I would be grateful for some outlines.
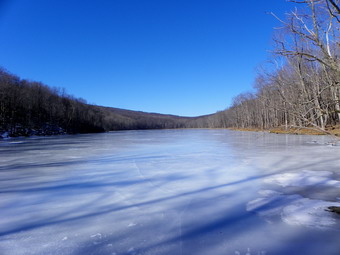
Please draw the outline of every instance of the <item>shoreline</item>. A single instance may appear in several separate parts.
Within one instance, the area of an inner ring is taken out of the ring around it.
[[[289,128],[281,127],[278,127],[274,128],[267,129],[251,128],[225,128],[227,129],[235,131],[257,132],[265,132],[277,134],[283,134],[304,135],[329,135],[329,134],[319,131],[315,129],[307,128]],[[333,127],[327,127],[326,130],[328,132],[335,136],[340,137],[340,126],[335,126]]]
[[[279,127],[267,129],[253,128],[236,128],[232,127],[226,128],[170,128],[170,130],[198,129],[222,129],[235,131],[250,132],[262,132],[276,134],[280,134],[303,135],[331,135],[340,138],[340,125],[336,126],[326,127],[326,131],[330,133],[330,134],[323,132],[310,128],[290,128],[286,129],[285,127]],[[100,133],[120,131],[137,130],[163,130],[168,128],[162,129],[129,129],[115,130],[99,132],[77,133],[73,133],[67,132],[63,130],[57,130],[60,132],[47,132],[51,130],[45,130],[38,132],[34,132],[27,134],[20,133],[20,132],[13,135],[8,131],[0,132],[0,140],[4,140],[13,138],[39,136],[39,137],[59,135],[66,135],[83,134]]]

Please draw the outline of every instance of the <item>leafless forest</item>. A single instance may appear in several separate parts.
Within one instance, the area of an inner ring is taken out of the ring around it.
[[[261,68],[255,83],[256,92],[241,94],[234,98],[232,106],[228,109],[218,113],[208,121],[210,126],[227,127],[238,127],[242,128],[249,127],[265,129],[281,126],[290,127],[307,127],[325,131],[326,125],[339,125],[340,115],[340,70],[339,55],[340,45],[339,36],[340,12],[339,1],[327,0],[309,0],[305,1],[292,1],[298,6],[283,18],[272,12],[273,17],[280,21],[281,27],[277,28],[274,40],[276,46],[273,52],[270,68]]]
[[[339,0],[309,0],[305,1],[291,1],[296,6],[289,14],[281,14],[271,13],[274,19],[279,19],[281,26],[275,29],[274,41],[275,45],[270,62],[266,67],[260,68],[255,83],[255,93],[242,93],[233,99],[232,106],[215,114],[193,118],[188,118],[170,115],[138,112],[86,104],[85,100],[75,98],[67,94],[61,89],[50,88],[42,83],[24,80],[4,70],[0,70],[0,134],[6,132],[13,136],[18,135],[76,133],[95,132],[130,129],[191,128],[252,128],[267,129],[275,127],[306,127],[326,132],[326,126],[336,126],[340,120],[340,42],[339,38],[340,20],[340,9]]]

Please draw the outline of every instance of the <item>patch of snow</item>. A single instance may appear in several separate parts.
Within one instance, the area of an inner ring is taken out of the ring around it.
[[[254,253],[252,253],[250,248],[247,248],[247,251],[243,254],[248,255],[253,255],[251,254],[261,255],[265,255],[268,253],[265,251],[261,250]],[[244,253],[239,252],[241,251],[235,250],[234,254],[237,255],[241,255]]]
[[[300,172],[292,172],[281,174],[271,176],[264,179],[264,182],[279,185],[283,187],[292,186],[307,186],[318,185],[333,186],[340,187],[340,181],[334,180],[330,178],[334,174],[329,171],[314,171],[304,170]]]
[[[299,195],[287,195],[271,190],[263,190],[259,192],[262,197],[249,202],[246,207],[247,211],[252,211],[256,212],[265,219],[269,219],[274,216],[278,216],[281,217],[282,221],[290,225],[296,225],[314,228],[327,228],[337,223],[334,217],[334,213],[326,211],[327,207],[332,206],[340,206],[340,202],[330,202],[305,198]]]
[[[135,250],[132,246],[131,248],[129,248],[127,252],[129,253],[133,253],[134,255]]]
[[[262,196],[266,197],[271,196],[283,194],[277,191],[271,190],[260,190],[258,193]]]
[[[10,137],[8,132],[5,132],[0,134],[0,138],[7,139],[11,138]]]
[[[333,216],[333,213],[326,211],[327,207],[332,206],[340,206],[340,203],[331,203],[326,201],[307,199],[309,198],[303,198],[287,206],[282,209],[281,217],[283,221],[291,225],[301,225],[309,227],[321,228],[325,228],[330,226],[336,224],[336,220]]]
[[[267,190],[259,193],[264,193],[264,196],[256,199],[249,202],[246,207],[247,211],[255,211],[261,215],[267,218],[271,216],[275,216],[280,215],[283,206],[292,202],[297,199],[301,198],[301,196],[297,195],[292,195],[286,196],[280,193],[273,191]]]
[[[97,238],[95,237],[101,238],[102,237],[101,233],[99,233],[89,236],[92,238]]]

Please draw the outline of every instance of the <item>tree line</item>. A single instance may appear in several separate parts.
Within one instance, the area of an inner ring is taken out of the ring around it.
[[[327,133],[326,127],[339,124],[340,118],[340,42],[339,38],[340,8],[338,0],[298,0],[293,2],[298,6],[283,19],[272,13],[274,17],[280,21],[281,27],[274,37],[275,47],[272,58],[270,60],[271,64],[270,68],[263,68],[259,73],[255,83],[255,93],[242,93],[233,99],[232,106],[224,111],[219,112],[205,120],[207,127],[226,127],[267,129],[282,126],[286,128],[293,127],[301,128],[305,127],[315,129]]]
[[[0,135],[17,136],[44,135],[102,132],[115,130],[144,129],[181,128],[186,127],[186,123],[195,119],[170,115],[132,111],[115,108],[106,107],[87,104],[84,99],[76,98],[66,93],[64,89],[52,88],[39,82],[23,80],[3,69],[0,69]]]

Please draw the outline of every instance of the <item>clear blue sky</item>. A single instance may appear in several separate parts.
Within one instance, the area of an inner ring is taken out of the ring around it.
[[[150,112],[166,113],[187,116],[194,116],[213,113],[229,106],[233,97],[242,92],[251,90],[256,75],[255,68],[265,61],[272,46],[271,38],[274,26],[278,26],[278,20],[265,13],[271,11],[281,15],[293,7],[284,0],[92,0],[0,0],[0,66],[25,79],[40,81],[50,86],[65,88],[68,93],[94,104]]]

